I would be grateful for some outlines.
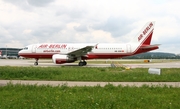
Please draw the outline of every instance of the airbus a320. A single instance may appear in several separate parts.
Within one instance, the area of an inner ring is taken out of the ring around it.
[[[38,60],[41,58],[51,58],[55,64],[58,64],[71,63],[76,61],[79,60],[78,66],[83,66],[87,65],[87,64],[86,60],[91,59],[107,59],[120,58],[134,55],[155,50],[159,48],[159,44],[151,45],[151,41],[154,29],[155,22],[151,21],[153,22],[147,22],[143,28],[140,31],[130,42],[122,44],[120,43],[50,43],[32,44],[25,47],[20,51],[19,52],[19,56],[21,56],[27,58],[35,58],[36,61],[35,61],[34,65],[38,65]]]

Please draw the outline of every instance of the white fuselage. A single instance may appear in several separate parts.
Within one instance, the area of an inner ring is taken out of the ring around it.
[[[116,58],[131,55],[137,52],[138,48],[138,44],[128,44],[130,43],[124,44],[118,44],[112,43],[114,44],[108,43],[102,43],[98,44],[92,43],[44,43],[42,44],[36,44],[30,45],[26,47],[22,50],[19,53],[19,55],[24,57],[31,58],[52,58],[52,55],[57,54],[67,54],[70,52],[75,51],[84,47],[89,46],[94,46],[96,47],[92,48],[92,51],[88,52],[86,57],[88,57],[85,59],[103,58]]]

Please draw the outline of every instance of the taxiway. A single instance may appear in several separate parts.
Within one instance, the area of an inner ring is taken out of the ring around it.
[[[104,87],[106,85],[111,84],[115,86],[121,85],[122,86],[133,86],[140,87],[144,85],[151,86],[165,86],[163,85],[174,87],[180,87],[180,82],[90,82],[74,81],[37,81],[31,80],[33,81],[27,80],[0,80],[0,86],[4,86],[8,84],[8,83],[17,84],[32,85],[47,85],[56,86],[60,86],[64,85],[72,87],[77,86],[99,86]]]
[[[172,62],[156,63],[145,63],[141,64],[137,63],[129,64],[124,64],[122,63],[123,66],[126,66],[132,68],[180,68],[180,61],[174,61]],[[34,66],[34,60],[29,60],[23,59],[25,60],[19,59],[0,59],[0,66],[27,66],[25,67],[32,66],[30,67]],[[61,64],[59,65],[55,64],[49,60],[48,61],[46,60],[42,60],[40,61],[38,66],[43,67],[53,67],[68,66],[78,66],[78,64],[76,63],[71,63]],[[111,64],[95,64],[89,63],[85,66],[82,67],[111,67]]]

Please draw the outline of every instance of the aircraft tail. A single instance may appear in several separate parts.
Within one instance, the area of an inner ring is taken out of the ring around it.
[[[154,21],[148,22],[147,22],[141,30],[141,32],[140,30],[136,37],[133,38],[133,40],[131,40],[131,43],[138,43],[140,45],[150,45],[152,36],[153,35],[154,25],[155,27],[155,22]]]

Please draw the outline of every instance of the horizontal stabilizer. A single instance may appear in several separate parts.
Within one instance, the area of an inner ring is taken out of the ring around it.
[[[148,49],[155,48],[159,46],[160,46],[160,44],[156,44],[154,45],[144,45],[139,48],[144,49]]]

